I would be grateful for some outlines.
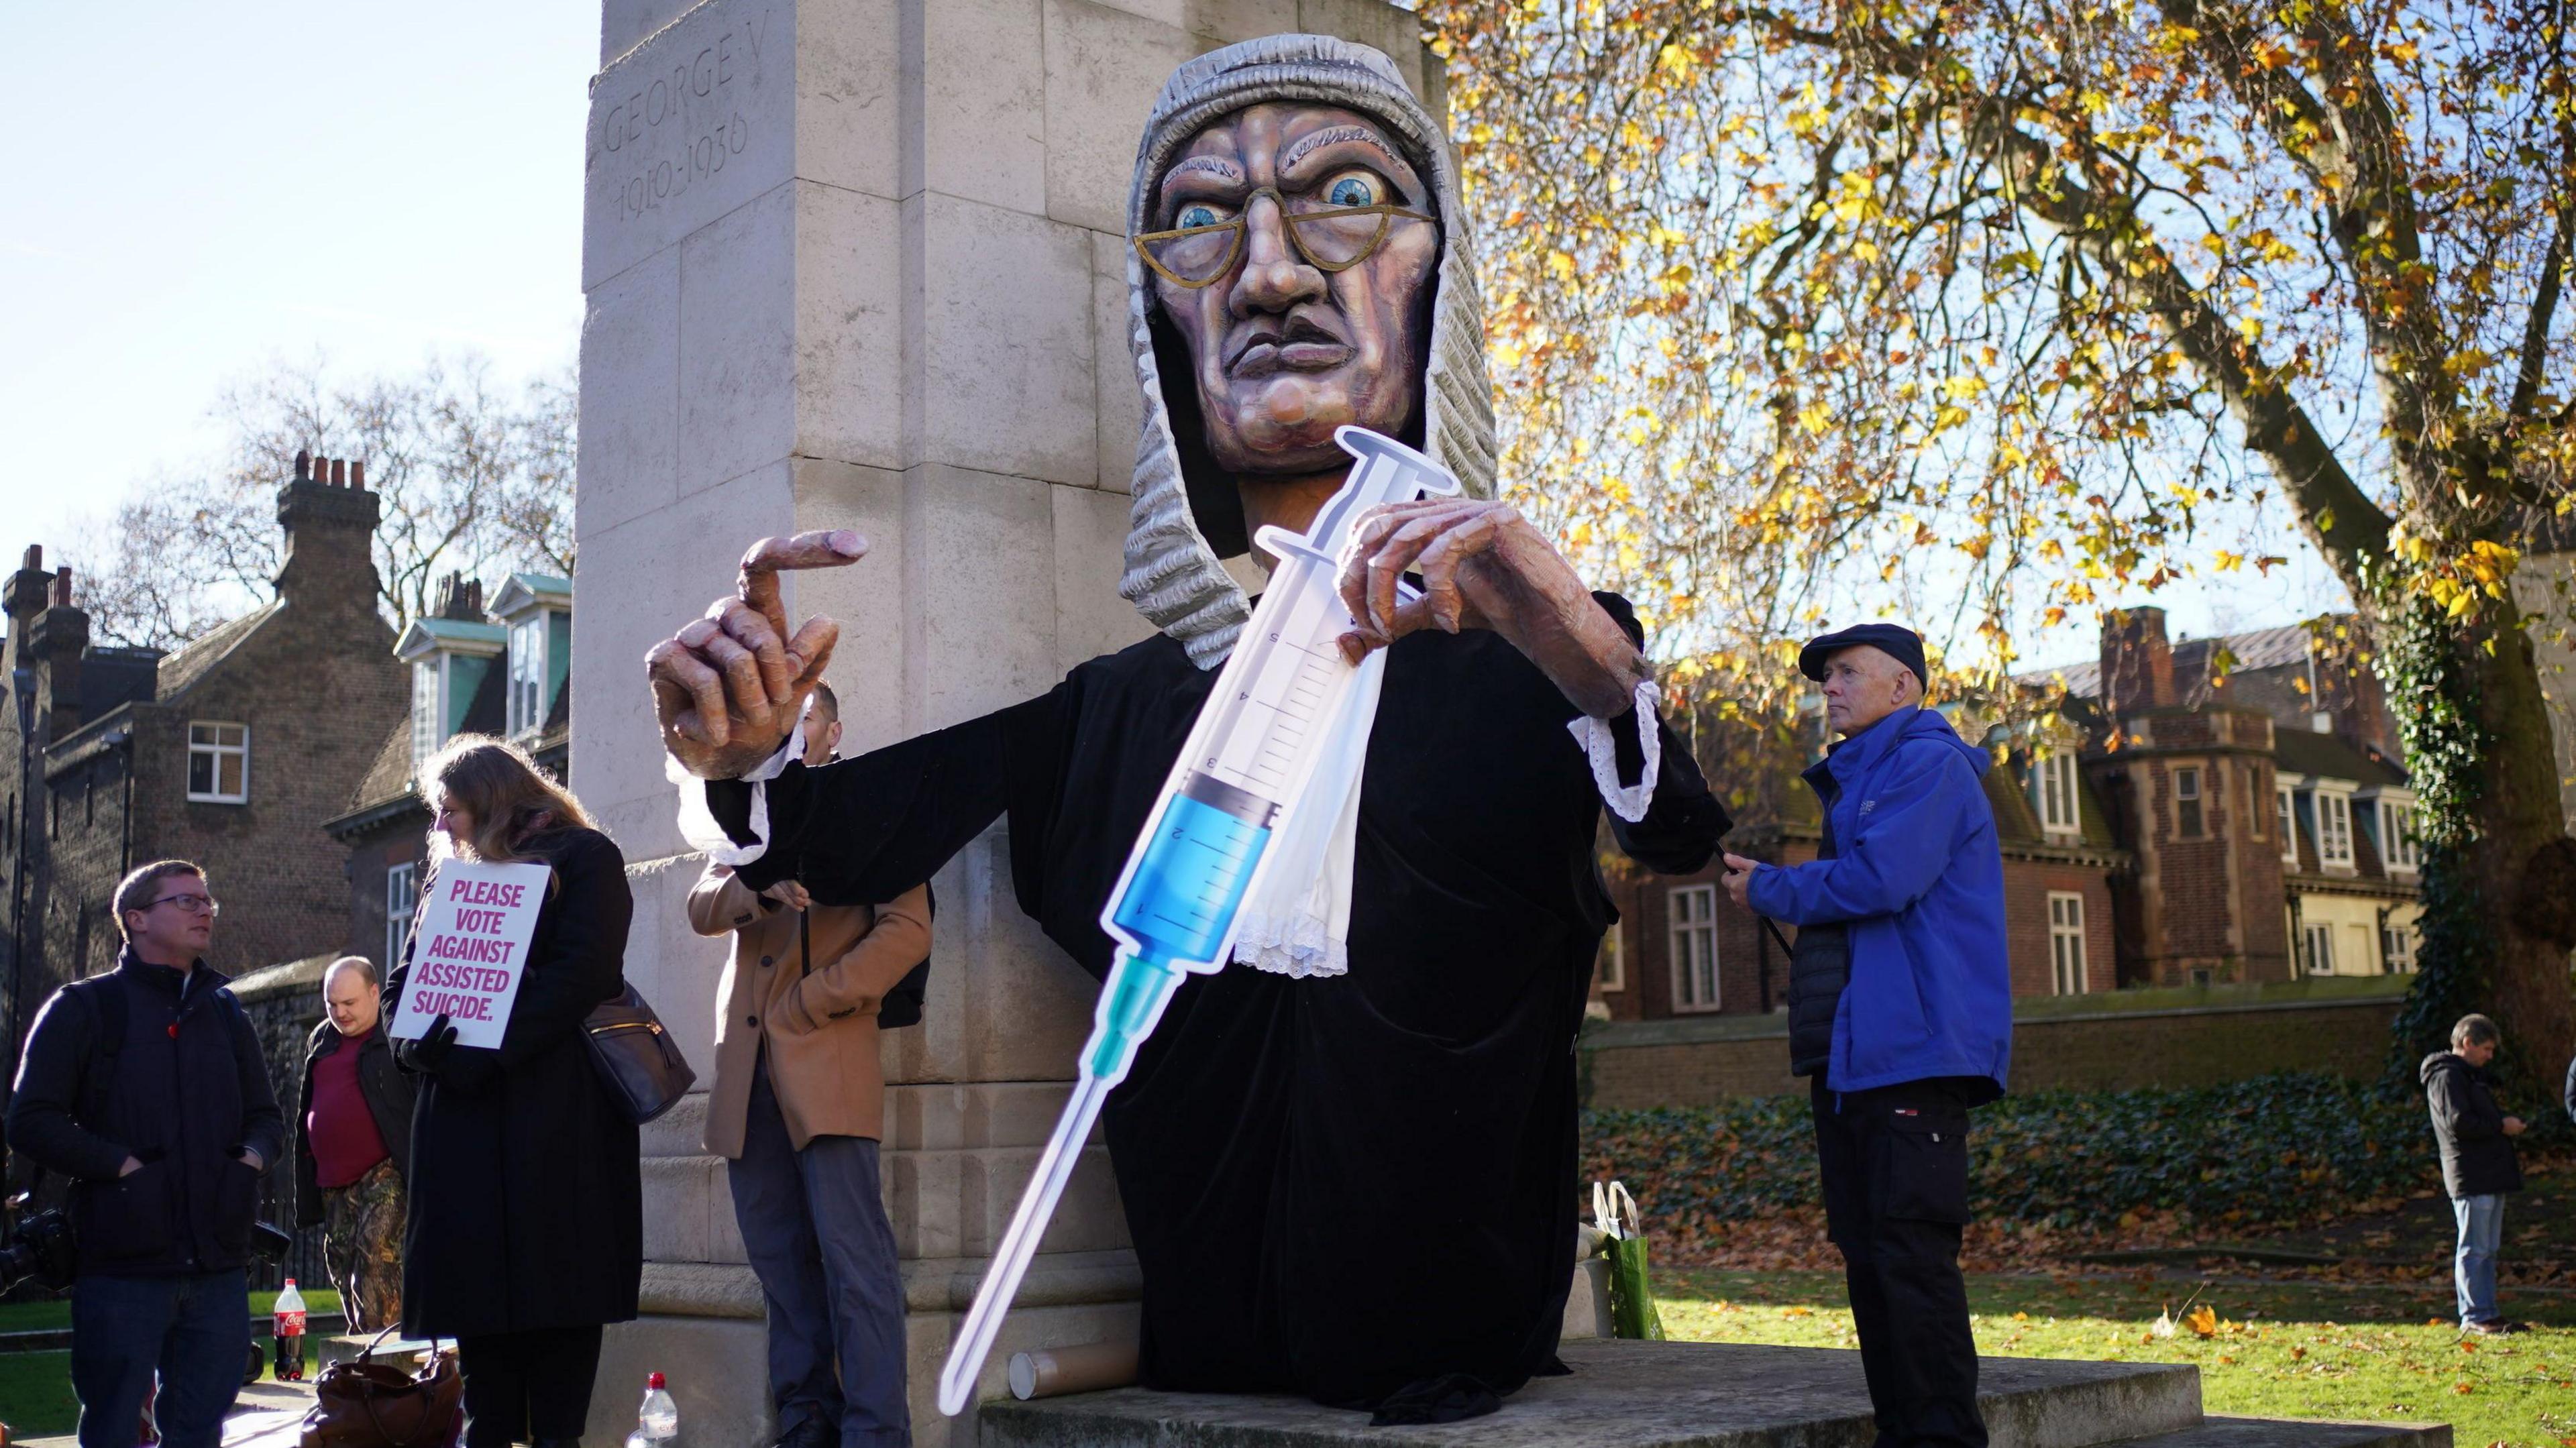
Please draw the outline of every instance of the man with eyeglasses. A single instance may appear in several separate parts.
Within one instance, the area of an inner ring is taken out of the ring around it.
[[[157,1377],[154,1417],[166,1448],[214,1448],[243,1378],[251,1344],[246,1276],[261,1177],[281,1155],[285,1130],[256,1033],[223,976],[204,962],[218,907],[198,865],[166,859],[136,869],[120,883],[113,901],[124,943],[116,970],[65,985],[46,1002],[27,1041],[5,1125],[11,1149],[72,1181],[70,1203],[78,1250],[71,1357],[81,1448],[131,1448],[140,1411]]]

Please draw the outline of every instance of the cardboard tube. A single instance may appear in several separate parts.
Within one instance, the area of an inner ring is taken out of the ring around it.
[[[1008,1364],[1008,1383],[1015,1399],[1024,1400],[1133,1385],[1138,1377],[1138,1344],[1132,1340],[1075,1345],[1013,1354]]]

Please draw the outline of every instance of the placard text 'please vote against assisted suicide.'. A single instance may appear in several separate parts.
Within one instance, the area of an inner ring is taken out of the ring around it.
[[[551,870],[543,863],[483,864],[450,860],[442,865],[432,880],[403,991],[388,1035],[417,1040],[443,1014],[456,1029],[460,1046],[496,1047],[501,1044]]]

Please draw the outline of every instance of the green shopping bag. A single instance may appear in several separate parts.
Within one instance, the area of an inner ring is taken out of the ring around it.
[[[1666,1336],[1655,1302],[1649,1276],[1648,1247],[1635,1200],[1620,1181],[1593,1184],[1595,1226],[1609,1237],[1603,1251],[1610,1265],[1610,1298],[1615,1335],[1624,1339],[1664,1340]]]

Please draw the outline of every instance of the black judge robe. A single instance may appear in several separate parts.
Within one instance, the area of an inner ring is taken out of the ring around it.
[[[1575,1259],[1577,1110],[1575,1044],[1601,934],[1616,918],[1593,857],[1602,803],[1563,694],[1499,634],[1418,632],[1393,644],[1364,769],[1345,976],[1295,980],[1242,965],[1188,978],[1103,1111],[1107,1144],[1143,1275],[1141,1379],[1170,1390],[1295,1392],[1357,1408],[1474,1386],[1428,1381],[1465,1373],[1500,1395],[1551,1368]],[[768,786],[772,844],[739,874],[756,889],[792,877],[827,904],[881,901],[921,882],[1005,811],[1018,904],[1095,979],[1106,976],[1114,951],[1097,918],[1216,677],[1163,635],[1081,665],[1044,697],[852,759],[809,770],[794,764]],[[1700,869],[1728,824],[1681,741],[1660,723],[1663,750],[1652,806],[1641,822],[1610,821],[1626,854],[1661,873]],[[712,784],[708,803],[736,840],[747,844],[748,785]],[[1642,769],[1634,718],[1616,720],[1625,783]],[[1595,595],[1633,635],[1638,629],[1624,599]]]

